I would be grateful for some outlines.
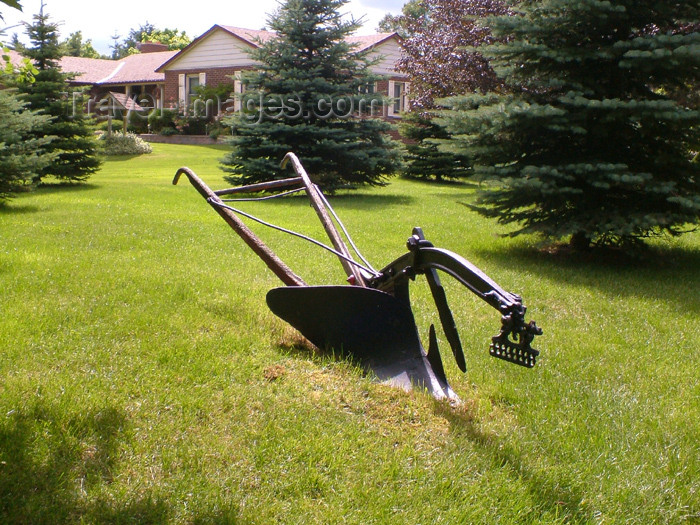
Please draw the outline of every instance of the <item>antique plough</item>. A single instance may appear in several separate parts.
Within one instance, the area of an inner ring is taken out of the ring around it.
[[[270,290],[267,295],[267,303],[272,312],[287,322],[317,347],[349,355],[373,371],[379,379],[406,389],[416,386],[427,389],[437,398],[459,399],[448,384],[438,347],[435,327],[430,325],[428,351],[422,346],[410,304],[408,284],[419,275],[425,276],[436,304],[442,326],[459,368],[466,372],[466,362],[456,326],[438,275],[439,270],[451,276],[501,313],[501,329],[490,343],[490,355],[526,367],[533,367],[539,352],[531,347],[532,340],[542,332],[533,321],[525,322],[525,308],[520,297],[504,290],[470,262],[455,253],[435,247],[425,239],[421,228],[415,228],[406,245],[409,251],[380,270],[375,270],[361,254],[323,194],[311,180],[296,156],[290,152],[283,160],[282,169],[290,161],[298,177],[216,191],[212,191],[189,167],[177,170],[173,184],[184,174],[211,206],[287,286]],[[348,277],[349,285],[310,286],[298,276],[249,229],[239,216],[245,217],[265,225],[305,239],[334,253],[339,259]],[[261,200],[284,196],[305,190],[332,243],[332,247],[298,233],[269,224],[227,204],[234,201]],[[222,199],[230,194],[274,192],[268,196],[249,199]],[[352,256],[347,244],[351,246],[361,263]]]

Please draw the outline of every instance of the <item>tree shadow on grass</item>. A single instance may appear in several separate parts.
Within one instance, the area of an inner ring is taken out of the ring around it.
[[[476,188],[480,186],[480,183],[465,179],[461,180],[429,180],[407,177],[401,177],[401,180],[410,182],[414,184],[423,186],[427,189],[433,187],[447,187],[464,189],[471,188]]]
[[[102,186],[96,184],[76,183],[58,182],[60,183],[42,183],[33,190],[29,192],[24,192],[21,194],[31,193],[35,195],[47,195],[71,192],[89,191],[98,189]],[[0,202],[0,215],[28,214],[42,211],[41,207],[36,205],[20,204],[13,198],[4,202]]]
[[[87,516],[91,522],[137,523],[161,523],[167,521],[167,508],[148,497],[116,509],[112,502],[85,503],[80,496],[92,486],[111,481],[119,453],[119,445],[124,436],[127,420],[124,413],[111,407],[72,415],[63,414],[56,409],[38,401],[34,406],[14,412],[0,422],[0,522],[19,524],[65,523],[76,521],[79,516]]]
[[[100,188],[102,186],[92,183],[78,182],[74,183],[68,182],[57,182],[55,183],[42,183],[36,188],[35,193],[40,194],[49,194],[69,192],[79,192],[95,190]]]
[[[118,162],[129,161],[137,158],[141,156],[143,156],[139,154],[133,154],[129,155],[110,155],[105,157],[105,161],[108,162]]]
[[[478,446],[484,456],[488,458],[495,467],[510,469],[513,473],[513,477],[526,485],[533,501],[538,503],[537,509],[533,509],[533,513],[538,512],[542,514],[541,519],[558,515],[563,522],[585,523],[591,520],[594,510],[584,503],[584,493],[568,484],[566,480],[553,480],[535,471],[528,466],[521,453],[512,446],[495,436],[482,432],[475,424],[473,415],[465,408],[456,409],[442,401],[435,400],[434,405],[435,412],[449,421],[452,431],[461,433]]]
[[[7,203],[0,204],[0,215],[17,215],[35,213],[41,209],[37,206],[33,205],[14,205],[10,202],[5,202]]]
[[[152,525],[170,523],[169,510],[164,502],[156,500],[152,497],[148,495],[135,501],[131,501],[121,506],[112,503],[100,502],[90,508],[83,514],[82,518],[89,523],[122,524],[126,524],[130,523],[142,525]]]
[[[620,250],[593,250],[583,253],[559,249],[528,247],[516,247],[505,249],[476,249],[475,253],[486,259],[511,268],[518,268],[542,279],[577,286],[594,287],[609,297],[651,297],[666,301],[678,302],[680,307],[700,312],[700,299],[691,291],[700,289],[700,249],[677,247],[664,248],[650,247],[639,256],[633,256]]]

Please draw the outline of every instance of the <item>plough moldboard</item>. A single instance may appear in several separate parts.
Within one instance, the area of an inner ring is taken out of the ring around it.
[[[479,269],[457,254],[434,246],[426,240],[420,228],[414,228],[407,242],[407,252],[380,270],[375,270],[360,253],[344,226],[320,190],[311,180],[296,156],[289,152],[282,161],[282,168],[291,162],[297,177],[228,189],[213,191],[188,167],[177,170],[173,184],[184,174],[211,206],[267,265],[286,286],[270,290],[267,295],[267,303],[271,311],[295,328],[315,346],[351,356],[373,371],[379,379],[408,390],[415,386],[427,389],[435,398],[459,399],[448,384],[438,346],[434,325],[430,325],[428,351],[421,343],[409,300],[409,284],[420,275],[425,276],[436,304],[441,324],[459,368],[466,373],[466,362],[459,335],[437,271],[445,272],[501,313],[501,329],[490,343],[490,355],[528,368],[534,366],[539,352],[531,347],[532,340],[543,331],[532,321],[525,323],[525,309],[519,296],[505,291]],[[349,286],[310,286],[290,269],[268,246],[247,227],[240,216],[302,238],[326,249],[338,257],[348,277]],[[231,206],[231,202],[262,200],[290,195],[305,191],[331,241],[332,247],[293,231],[270,224]],[[229,199],[223,197],[248,193],[265,193],[262,197]],[[359,261],[350,253],[349,244]]]

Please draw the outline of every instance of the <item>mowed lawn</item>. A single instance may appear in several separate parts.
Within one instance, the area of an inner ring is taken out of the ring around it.
[[[487,348],[500,325],[498,313],[445,276],[443,280],[462,336],[468,367],[466,375],[457,369],[443,335],[438,331],[447,375],[463,403],[454,408],[421,392],[405,393],[377,383],[350,363],[314,352],[264,305],[266,291],[281,284],[185,180],[171,185],[177,167],[188,165],[215,189],[227,186],[217,165],[224,151],[216,147],[155,145],[152,155],[109,160],[86,185],[48,187],[18,197],[0,210],[0,523],[351,523],[355,524],[586,523],[700,523],[700,233],[657,241],[644,263],[549,254],[532,238],[502,239],[504,229],[463,206],[473,198],[473,185],[437,185],[393,179],[390,186],[337,195],[331,201],[367,258],[378,268],[402,254],[413,226],[421,226],[434,245],[462,254],[508,290],[523,295],[529,314],[545,331],[536,341],[542,357],[532,371],[489,357]],[[310,284],[342,284],[345,275],[333,256],[299,240],[253,226],[281,257]],[[324,239],[317,219],[304,198],[239,205],[267,219]],[[414,310],[423,338],[437,315],[424,281],[412,288]]]

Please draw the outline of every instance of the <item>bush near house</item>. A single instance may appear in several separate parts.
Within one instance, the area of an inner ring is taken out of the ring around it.
[[[151,113],[148,118],[148,123],[151,133],[160,133],[165,128],[174,128],[175,124],[174,122],[178,115],[176,110],[160,109]]]
[[[146,142],[135,134],[128,132],[124,134],[121,132],[114,132],[110,134],[104,134],[101,138],[101,142],[104,149],[104,153],[109,156],[122,155],[135,155],[148,154],[152,152],[152,148],[150,144]]]

